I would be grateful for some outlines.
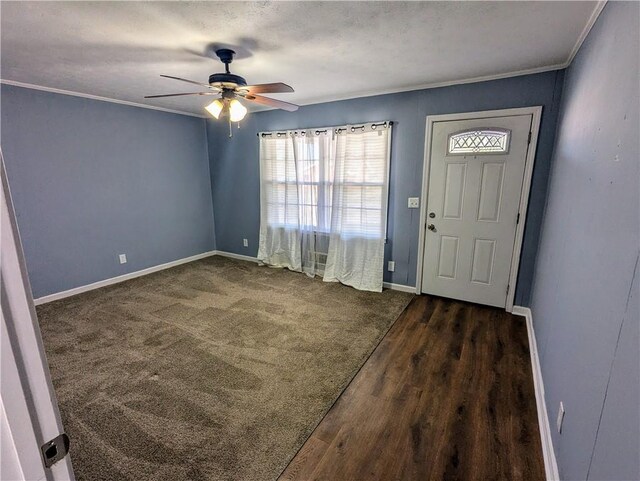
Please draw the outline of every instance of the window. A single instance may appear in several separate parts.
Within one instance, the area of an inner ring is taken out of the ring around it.
[[[388,183],[389,146],[388,129],[366,125],[351,131],[351,127],[333,128],[313,130],[266,134],[261,139],[261,166],[262,198],[269,227],[293,228],[327,234],[331,232],[333,219],[334,229],[345,235],[385,238]]]
[[[336,143],[337,156],[335,182],[339,189],[334,198],[337,203],[333,211],[339,213],[339,218],[334,223],[343,234],[375,238],[385,238],[388,194],[389,140],[390,131],[365,130],[359,133],[338,136]]]
[[[507,153],[509,149],[510,131],[505,129],[491,128],[476,130],[458,132],[449,136],[448,147],[448,154],[456,155],[479,154],[492,154]]]
[[[260,134],[261,202],[260,236],[258,258],[266,264],[304,272],[311,276],[321,274],[326,281],[339,281],[359,289],[381,292],[383,281],[384,246],[386,231],[391,122],[311,130],[264,133]]]
[[[299,222],[297,204],[298,204],[297,179],[295,164],[293,160],[293,145],[286,136],[261,141],[261,163],[262,191],[266,208],[268,224],[272,226],[291,227],[297,227]],[[296,208],[287,208],[295,206]]]

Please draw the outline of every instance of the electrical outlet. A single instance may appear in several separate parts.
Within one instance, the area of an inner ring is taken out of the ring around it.
[[[408,200],[408,208],[419,208],[419,197],[409,197]]]
[[[562,426],[565,413],[565,408],[564,410],[563,402],[560,402],[557,418],[557,429],[558,433],[562,433]]]
[[[244,247],[248,247],[248,239],[244,238],[246,239],[243,239],[243,245]]]
[[[395,271],[395,262],[393,261],[388,261],[388,271],[393,272]]]
[[[119,256],[119,260],[120,264],[123,264],[127,263],[127,259],[126,254],[120,254]]]

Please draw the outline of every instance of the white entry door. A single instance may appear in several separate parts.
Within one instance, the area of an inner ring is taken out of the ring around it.
[[[432,128],[425,239],[421,292],[493,306],[505,307],[507,295],[523,179],[532,123],[532,114],[464,120],[435,122]]]

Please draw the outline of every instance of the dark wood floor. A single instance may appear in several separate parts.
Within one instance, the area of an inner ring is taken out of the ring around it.
[[[544,479],[544,467],[540,442],[525,320],[498,309],[426,296],[418,296],[410,304],[342,395],[328,413],[280,477],[278,481],[438,480],[518,480],[535,481]]]

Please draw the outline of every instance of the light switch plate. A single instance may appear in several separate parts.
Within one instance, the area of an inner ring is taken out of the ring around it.
[[[563,402],[560,402],[557,419],[557,429],[558,433],[562,433],[562,426],[565,413],[565,408],[564,410]]]
[[[243,239],[243,245],[244,247],[248,247],[248,239],[244,238],[246,239]]]
[[[419,208],[419,197],[409,197],[408,200],[408,208]]]
[[[127,259],[126,254],[120,254],[119,256],[119,260],[120,264],[123,264],[127,263]]]
[[[395,271],[395,262],[393,261],[388,261],[388,271],[393,272]]]

